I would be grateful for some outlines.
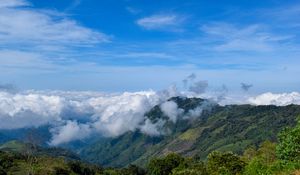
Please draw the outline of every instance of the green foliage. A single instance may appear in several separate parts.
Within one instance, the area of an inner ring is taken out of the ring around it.
[[[284,174],[290,174],[294,171],[300,168],[300,162],[296,162],[294,161],[292,162],[288,160],[281,160],[276,157],[276,152],[279,153],[277,147],[278,147],[275,143],[268,141],[264,141],[257,150],[255,148],[251,147],[245,150],[245,151],[242,158],[247,162],[244,173],[246,175],[255,175],[259,174],[263,175]]]
[[[255,148],[251,147],[245,150],[243,157],[243,159],[247,161],[248,165],[245,167],[245,171],[244,174],[251,175],[262,174],[266,175],[271,174],[273,174],[273,164],[277,161],[276,157],[276,153],[275,151],[276,147],[275,143],[274,143],[270,141],[264,141],[257,150]]]
[[[261,158],[263,160],[264,164],[271,164],[276,161],[276,144],[270,141],[266,141],[262,143],[257,151],[257,156]]]
[[[121,170],[121,174],[124,175],[145,175],[146,173],[147,172],[143,169],[135,165],[129,165],[128,167]]]
[[[0,151],[11,152],[27,156],[31,156],[46,155],[52,157],[63,157],[67,159],[74,160],[78,160],[80,159],[78,155],[69,150],[63,149],[64,148],[50,147],[43,147],[31,144],[32,143],[25,143],[20,141],[12,140],[1,145],[0,147]]]
[[[242,159],[243,160],[247,163],[251,161],[255,156],[257,156],[258,153],[256,149],[252,144],[251,146],[250,146],[246,149],[245,150],[243,154]]]
[[[245,163],[240,157],[230,152],[223,153],[216,151],[214,151],[208,155],[207,164],[207,166],[209,173],[213,175],[213,174],[217,175],[221,174],[228,175],[234,175],[241,174],[246,164]]]
[[[47,174],[52,175],[97,175],[102,173],[102,169],[98,166],[90,165],[77,161],[68,161],[62,158],[56,158],[43,155],[37,156],[31,156],[31,160],[24,156],[18,153],[6,152],[0,152],[0,174],[3,175],[9,174],[12,175],[16,175],[20,174],[21,175],[25,174],[38,175],[43,175]]]
[[[273,174],[270,171],[270,170],[267,164],[266,165],[263,159],[258,157],[256,157],[252,159],[245,168],[244,174],[247,175],[268,175]]]
[[[209,175],[205,172],[194,169],[185,169],[183,170],[177,170],[172,173],[172,175]]]
[[[279,143],[277,146],[277,154],[280,159],[287,161],[300,161],[300,120],[298,120],[297,126],[293,128],[287,128],[280,132],[278,136]]]
[[[168,154],[166,157],[162,158],[156,158],[152,159],[148,165],[148,171],[150,175],[167,175],[171,174],[172,170],[179,166],[184,160],[184,158],[174,153],[170,153],[172,154]]]
[[[184,157],[175,153],[171,153],[163,157],[156,157],[149,160],[147,171],[135,165],[130,165],[125,168],[102,168],[98,166],[60,157],[51,157],[47,155],[31,155],[29,159],[26,155],[15,152],[5,151],[7,152],[0,151],[0,175],[16,175],[20,174],[43,175],[47,174],[50,175],[278,175],[285,175],[299,174],[300,170],[300,160],[283,157],[278,157],[275,155],[282,155],[285,150],[280,148],[284,145],[293,145],[293,148],[297,148],[297,139],[284,139],[282,136],[289,137],[290,132],[292,136],[297,138],[298,135],[292,132],[298,131],[299,124],[295,127],[284,130],[280,135],[282,137],[277,145],[273,142],[267,140],[261,143],[259,147],[249,146],[244,152],[242,156],[229,152],[214,151],[209,154],[206,161],[201,161],[200,156],[188,157]],[[293,142],[285,143],[292,140]]]
[[[173,175],[208,175],[206,164],[203,162],[193,158],[185,158],[184,160],[177,168],[173,169],[172,174]]]
[[[88,175],[95,175],[96,173],[97,172],[101,172],[101,168],[97,167],[98,166],[93,166],[85,164],[81,163],[83,162],[75,161],[70,161],[72,162],[68,162],[67,164],[71,171],[77,174]]]
[[[5,169],[9,168],[13,166],[13,155],[5,153],[6,152],[0,152],[0,169]]]

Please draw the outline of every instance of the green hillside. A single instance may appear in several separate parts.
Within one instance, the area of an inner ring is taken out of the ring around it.
[[[229,151],[214,151],[209,153],[205,161],[201,160],[198,156],[183,156],[176,153],[169,153],[164,156],[159,156],[153,157],[147,161],[145,168],[134,165],[130,165],[124,168],[103,168],[99,166],[78,161],[71,160],[60,157],[51,157],[47,155],[32,155],[21,153],[6,151],[7,152],[0,151],[0,175],[22,175],[26,174],[35,175],[118,175],[259,175],[297,175],[300,171],[300,121],[298,118],[298,123],[295,127],[285,128],[278,135],[278,139],[277,143],[266,140],[258,146],[251,146],[244,150],[242,154],[238,155]],[[11,147],[20,148],[20,144],[16,142],[12,142],[5,145]]]
[[[257,145],[266,140],[276,141],[277,133],[285,127],[295,125],[295,119],[300,113],[300,106],[292,105],[280,107],[276,106],[262,106],[240,105],[219,106],[212,104],[206,107],[202,115],[196,118],[187,120],[182,118],[175,124],[169,121],[165,124],[164,128],[171,132],[168,134],[157,137],[153,137],[143,134],[138,131],[134,132],[128,132],[116,138],[110,138],[96,142],[80,149],[80,154],[85,160],[107,166],[123,167],[131,163],[144,166],[151,157],[157,157],[173,152],[178,153],[184,156],[195,156],[201,159],[205,159],[209,153],[215,150],[224,151],[232,151],[240,155],[249,145]],[[185,112],[209,102],[204,100],[195,98],[177,98],[170,99],[177,103],[180,108],[184,109]],[[145,115],[154,122],[161,118],[166,120],[166,118],[157,105]]]
[[[40,155],[52,157],[59,157],[72,160],[80,160],[79,156],[71,151],[66,149],[53,147],[43,147],[35,145],[29,143],[25,143],[20,141],[14,140],[13,140],[0,145],[0,151],[5,152],[20,154],[25,155],[39,156]]]

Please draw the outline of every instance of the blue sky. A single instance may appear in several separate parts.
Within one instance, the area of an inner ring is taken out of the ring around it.
[[[184,78],[192,73],[196,74],[198,79],[207,80],[211,89],[216,89],[224,85],[234,92],[241,92],[241,83],[252,84],[251,92],[283,92],[298,91],[300,86],[299,74],[300,56],[299,38],[300,34],[300,1],[258,0],[247,1],[243,0],[206,1],[198,0],[168,0],[164,1],[154,0],[55,0],[48,1],[34,0],[0,0],[0,84],[14,84],[21,89],[91,90],[112,92],[121,91],[158,90],[175,83],[180,87]]]

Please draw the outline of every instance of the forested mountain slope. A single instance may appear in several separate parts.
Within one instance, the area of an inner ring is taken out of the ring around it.
[[[83,159],[106,166],[111,166],[122,167],[132,163],[144,166],[150,158],[165,155],[171,152],[175,152],[185,156],[196,156],[203,160],[210,152],[215,150],[224,151],[232,151],[239,154],[243,152],[249,145],[257,145],[266,140],[276,141],[277,133],[285,127],[295,125],[297,116],[300,115],[300,106],[296,105],[282,106],[264,106],[236,105],[220,106],[210,101],[197,98],[183,98],[177,97],[169,100],[175,102],[179,108],[183,110],[182,116],[186,116],[190,111],[199,107],[203,110],[199,116],[187,118],[185,117],[179,117],[176,123],[170,121],[167,117],[161,110],[159,106],[156,106],[150,111],[146,115],[153,123],[161,121],[159,119],[168,120],[161,128],[164,134],[157,136],[152,136],[146,135],[139,131],[132,132],[128,132],[118,137],[102,139],[78,150]]]

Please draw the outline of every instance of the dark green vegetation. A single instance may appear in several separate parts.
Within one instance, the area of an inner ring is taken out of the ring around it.
[[[131,164],[145,166],[150,158],[157,157],[173,152],[189,157],[197,156],[200,160],[205,160],[208,154],[213,151],[220,151],[222,152],[231,151],[236,154],[241,155],[245,149],[251,145],[258,146],[266,139],[276,143],[278,132],[287,126],[294,126],[296,123],[296,118],[300,113],[300,106],[294,105],[285,106],[281,107],[277,106],[263,106],[237,105],[219,106],[202,99],[194,98],[177,98],[169,99],[176,102],[179,108],[183,108],[186,114],[191,110],[199,106],[205,109],[201,115],[188,120],[181,118],[175,124],[168,120],[162,129],[168,134],[157,137],[152,137],[144,134],[138,131],[134,132],[128,132],[116,138],[112,138],[102,139],[80,149],[79,152],[82,158],[88,161],[106,166],[121,167]],[[155,122],[159,119],[167,119],[157,105],[152,110],[147,113],[147,117]]]
[[[242,155],[238,155],[231,152],[226,152],[214,151],[210,153],[205,161],[200,160],[198,156],[190,157],[184,157],[174,153],[170,153],[166,156],[153,158],[147,163],[146,170],[130,164],[127,168],[118,169],[112,168],[102,168],[98,166],[88,164],[78,161],[70,160],[60,157],[53,157],[42,155],[34,155],[22,154],[14,152],[7,152],[0,151],[0,175],[10,174],[15,175],[19,174],[44,175],[48,174],[51,175],[297,175],[300,171],[300,144],[299,140],[300,136],[300,120],[295,128],[285,128],[279,135],[279,141],[276,143],[269,141],[264,141],[259,147],[251,146],[244,150]]]
[[[66,150],[59,148],[45,148],[32,145],[34,144],[25,143],[17,141],[10,141],[0,146],[0,175],[112,175],[116,174],[129,175],[134,175],[145,174],[145,170],[133,165],[131,165],[126,168],[119,169],[109,168],[104,169],[100,166],[81,161],[76,154]]]
[[[14,175],[24,175],[28,174],[37,175],[45,175],[50,174],[56,175],[81,174],[89,175],[96,174],[97,172],[101,172],[101,168],[76,161],[67,160],[63,158],[59,157],[51,157],[42,155],[36,156],[32,156],[24,154],[5,152],[0,151],[0,174],[3,175],[9,174]]]
[[[265,141],[258,147],[254,146],[250,146],[246,149],[244,151],[242,155],[238,155],[231,152],[226,152],[212,151],[207,157],[206,161],[199,160],[198,157],[188,158],[181,157],[177,154],[172,153],[162,158],[153,158],[148,165],[148,174],[153,175],[296,175],[300,173],[300,120],[295,128],[285,128],[279,135],[278,144],[270,141]]]
[[[79,156],[76,154],[68,150],[60,148],[52,147],[47,147],[47,148],[35,145],[31,143],[25,143],[20,141],[12,140],[14,141],[10,141],[0,146],[0,151],[7,152],[11,152],[11,153],[27,155],[34,156],[40,156],[40,155],[44,156],[55,157],[59,157],[72,160],[80,160]]]

